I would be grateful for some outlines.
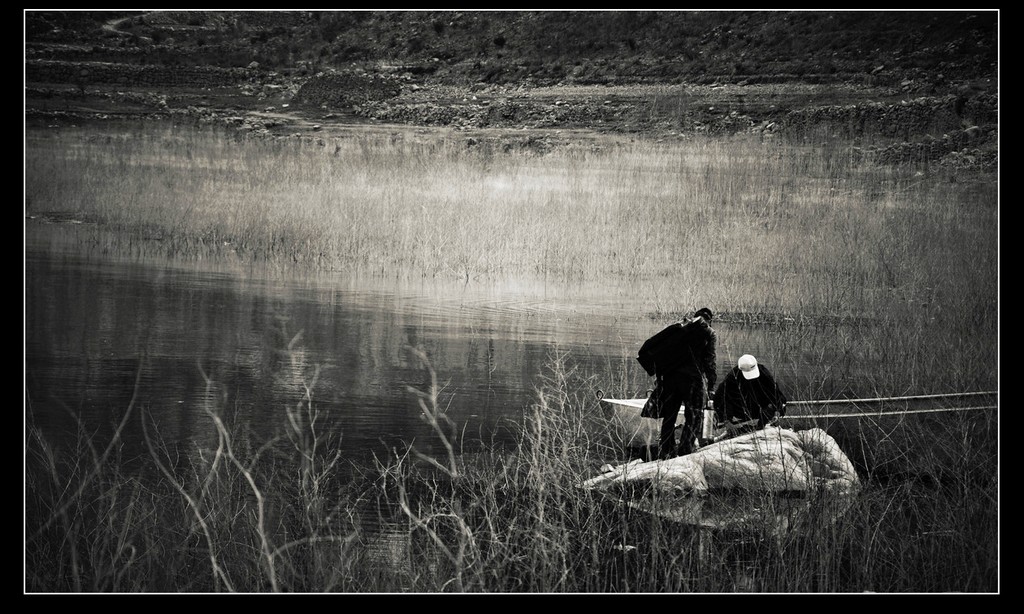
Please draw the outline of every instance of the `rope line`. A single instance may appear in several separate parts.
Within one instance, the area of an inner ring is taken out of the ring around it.
[[[782,416],[781,420],[811,419],[824,418],[876,417],[895,416],[910,414],[961,411],[988,409],[998,409],[997,405],[948,408],[921,409],[898,411],[884,411],[868,412],[846,413],[821,414],[815,415],[803,415],[799,414]]]
[[[987,392],[972,392],[940,394],[888,397],[849,399],[815,400],[793,401],[787,402],[786,406],[800,405],[850,404],[850,403],[908,400],[971,396],[988,395],[997,394],[997,391],[989,391]]]

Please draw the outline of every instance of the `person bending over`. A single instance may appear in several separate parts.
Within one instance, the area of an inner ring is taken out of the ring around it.
[[[752,431],[776,424],[779,418],[785,415],[787,399],[767,366],[758,363],[755,357],[745,353],[720,383],[714,394],[713,403],[716,418],[724,424],[730,436]]]
[[[698,310],[690,320],[670,325],[649,339],[641,346],[637,358],[648,374],[656,376],[656,385],[642,411],[640,416],[661,419],[658,457],[664,459],[685,455],[694,451],[694,445],[702,430],[703,410],[716,382],[716,334],[709,322],[714,318],[711,310],[705,307]],[[675,425],[681,406],[684,412],[684,421],[678,446],[674,438]]]

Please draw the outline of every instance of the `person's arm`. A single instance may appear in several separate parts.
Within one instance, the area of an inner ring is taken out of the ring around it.
[[[740,421],[734,419],[726,423],[726,429],[729,434],[734,435],[750,431],[758,426],[758,419],[752,419],[745,421]]]
[[[727,431],[733,436],[753,429],[758,426],[758,418],[750,416],[750,411],[746,405],[741,387],[741,376],[737,369],[730,372],[730,381],[725,398],[728,418],[726,422]]]
[[[726,380],[723,380],[715,390],[713,397],[713,404],[717,422],[724,423],[726,419],[725,408],[725,396],[724,392]]]
[[[709,337],[704,347],[703,355],[701,358],[701,367],[707,382],[707,387],[709,391],[714,390],[717,382],[717,369],[716,348],[717,336],[713,329],[708,328]]]
[[[726,375],[716,391],[715,404],[715,410],[726,430],[726,437],[732,437],[744,432],[757,425],[757,418],[752,419],[747,415],[744,405],[739,382],[739,369],[733,368]]]

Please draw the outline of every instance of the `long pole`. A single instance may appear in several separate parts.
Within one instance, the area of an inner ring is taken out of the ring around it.
[[[799,420],[825,418],[877,417],[911,414],[976,410],[987,409],[998,409],[996,405],[983,406],[944,408],[886,411],[861,412],[822,414],[797,414],[782,416],[779,420]]]
[[[843,404],[890,401],[929,399],[955,397],[990,395],[997,394],[999,391],[983,391],[977,392],[939,394],[887,397],[847,399],[815,400],[791,401],[787,402],[787,406],[796,405],[812,405]]]

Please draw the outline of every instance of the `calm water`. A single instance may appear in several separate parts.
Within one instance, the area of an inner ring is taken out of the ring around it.
[[[416,395],[408,389],[428,390],[430,370],[409,348],[423,349],[442,387],[438,401],[464,433],[463,444],[471,450],[475,441],[511,442],[524,411],[530,407],[556,352],[581,376],[612,395],[636,394],[622,389],[623,373],[640,372],[634,358],[637,346],[665,323],[646,316],[643,297],[606,288],[533,284],[496,286],[428,281],[415,284],[360,279],[342,274],[292,279],[247,270],[79,256],[56,250],[44,239],[53,229],[30,225],[27,229],[25,268],[25,376],[27,416],[55,441],[66,440],[78,417],[97,441],[105,442],[134,398],[134,415],[126,427],[123,452],[128,458],[145,452],[140,420],[150,420],[164,441],[204,446],[215,442],[215,431],[205,408],[215,408],[264,437],[277,433],[286,425],[286,407],[296,407],[310,386],[322,431],[338,432],[346,456],[380,454],[413,442],[420,451],[437,451],[438,440],[422,419]],[[731,357],[758,347],[757,332],[731,331],[721,322],[719,361],[724,374]]]
[[[415,441],[418,448],[431,448],[437,441],[422,420],[416,397],[408,388],[428,390],[430,371],[409,349],[417,346],[425,352],[442,388],[439,400],[455,423],[466,429],[466,439],[507,440],[523,412],[534,400],[551,353],[557,349],[581,370],[607,372],[609,363],[621,364],[653,323],[637,317],[630,304],[580,288],[551,289],[542,285],[498,288],[459,284],[402,285],[361,280],[339,275],[309,279],[283,279],[278,276],[56,254],[28,242],[25,265],[25,375],[27,410],[33,421],[57,439],[73,428],[75,414],[99,437],[109,436],[134,397],[137,414],[153,421],[166,441],[208,443],[215,435],[204,407],[218,407],[259,433],[271,435],[286,424],[285,408],[301,401],[309,385],[324,428],[340,430],[346,455],[376,452]],[[144,451],[138,421],[132,421],[124,438],[127,453]]]

